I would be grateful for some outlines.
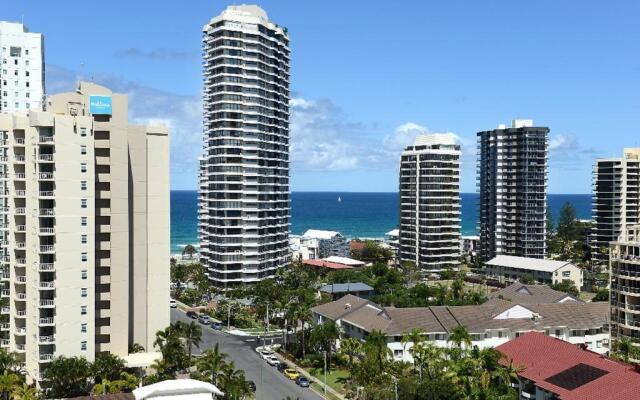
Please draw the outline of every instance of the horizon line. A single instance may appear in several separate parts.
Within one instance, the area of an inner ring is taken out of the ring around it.
[[[398,190],[394,192],[390,191],[349,191],[327,190],[295,190],[290,193],[356,193],[360,194],[364,193],[369,194],[399,194]],[[593,193],[547,193],[547,195],[587,195],[591,196]],[[197,192],[199,189],[170,189],[171,192]],[[460,192],[460,194],[480,194],[477,192]]]

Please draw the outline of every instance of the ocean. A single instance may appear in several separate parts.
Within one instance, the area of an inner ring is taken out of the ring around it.
[[[397,228],[399,217],[399,200],[398,193],[315,192],[293,192],[291,196],[291,234],[302,234],[310,228],[338,231],[347,237],[372,238],[382,237],[390,230]],[[171,191],[171,254],[180,253],[186,244],[197,245],[197,191]],[[570,202],[575,206],[577,219],[591,219],[591,194],[549,194],[547,202],[556,221],[562,206],[565,202]],[[478,211],[478,193],[462,193],[461,198],[461,230],[463,235],[475,235]]]

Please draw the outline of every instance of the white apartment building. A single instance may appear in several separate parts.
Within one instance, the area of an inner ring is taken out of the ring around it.
[[[609,257],[608,249],[611,242],[618,241],[625,232],[627,226],[640,224],[640,148],[625,148],[623,157],[617,158],[597,159],[593,169],[593,192],[592,213],[594,221],[594,227],[591,234],[590,242],[592,257],[606,265]]]
[[[30,110],[42,110],[44,102],[44,40],[42,34],[30,32],[23,24],[0,21],[0,113],[11,113],[20,111],[24,112]]]
[[[610,286],[611,292],[610,298],[611,306],[611,335],[613,341],[625,338],[630,339],[634,346],[640,347],[640,229],[640,225],[627,227],[624,235],[617,241],[612,244],[610,250],[610,276],[611,282]]]
[[[126,358],[130,344],[137,343],[152,352],[156,332],[169,324],[169,141],[167,127],[128,125],[127,97],[94,84],[81,82],[75,92],[54,95],[49,99],[46,112],[32,110],[28,113],[0,114],[0,273],[2,305],[0,315],[0,346],[18,354],[28,378],[38,380],[50,361],[57,356],[82,356],[92,361],[96,352],[108,351]]]
[[[460,254],[460,149],[452,134],[430,134],[418,136],[415,143],[404,150],[401,157],[400,172],[400,219],[398,257],[400,262],[413,262],[426,272],[458,267]]]
[[[347,295],[337,300],[314,307],[312,311],[315,323],[319,324],[326,320],[332,320],[338,325],[343,333],[343,339],[353,337],[364,341],[370,332],[379,331],[387,336],[387,346],[395,360],[413,362],[410,350],[413,346],[413,342],[403,343],[403,337],[415,329],[421,329],[425,341],[440,347],[447,347],[452,345],[448,340],[452,331],[458,326],[464,326],[471,336],[472,345],[481,348],[494,348],[528,332],[539,332],[575,344],[585,344],[588,349],[603,355],[609,350],[609,307],[607,303],[586,303],[575,301],[547,304],[520,304],[505,300],[493,300],[482,305],[460,306],[439,306],[406,308],[384,307],[357,296]]]
[[[511,283],[529,278],[536,282],[544,284],[558,284],[565,280],[570,281],[579,291],[583,286],[583,273],[581,269],[570,262],[545,259],[500,255],[490,260],[485,263],[485,272],[488,277],[493,278],[503,283]]]
[[[548,154],[548,141],[549,127],[535,127],[532,120],[514,120],[509,128],[501,124],[497,129],[478,132],[478,185],[480,193],[480,256],[482,261],[486,261],[498,255],[507,255],[538,258],[544,258],[546,254],[546,229]]]
[[[203,28],[204,108],[204,153],[200,163],[199,192],[199,226],[200,256],[207,275],[214,284],[224,288],[258,281],[273,276],[277,270],[288,264],[290,255],[288,235],[290,210],[289,179],[289,42],[287,30],[270,21],[265,11],[254,5],[229,6]]]

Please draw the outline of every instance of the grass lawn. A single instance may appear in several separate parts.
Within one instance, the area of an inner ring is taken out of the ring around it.
[[[349,376],[349,372],[347,370],[333,369],[327,375],[327,385],[336,391],[340,393],[346,393],[343,387],[344,383]],[[314,377],[318,379],[323,382],[324,380],[324,374],[322,368],[311,368],[306,370]],[[322,385],[320,385],[320,386],[322,390]]]

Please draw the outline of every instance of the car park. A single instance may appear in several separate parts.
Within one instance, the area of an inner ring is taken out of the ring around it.
[[[296,379],[296,384],[301,387],[309,387],[310,383],[308,379],[305,377],[301,376]]]
[[[298,372],[296,370],[292,369],[287,369],[284,371],[284,375],[288,378],[292,380],[296,380],[300,376]]]
[[[198,318],[198,314],[194,311],[187,311],[186,314],[186,316],[192,319],[196,319]]]
[[[209,316],[205,314],[202,314],[198,316],[198,321],[202,324],[209,325],[210,323],[210,318]]]

